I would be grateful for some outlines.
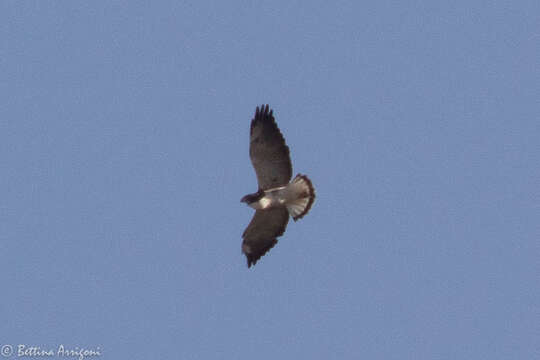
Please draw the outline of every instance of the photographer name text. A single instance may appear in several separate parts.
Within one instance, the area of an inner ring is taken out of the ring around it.
[[[23,344],[13,345],[5,344],[1,346],[0,351],[1,355],[6,358],[11,357],[23,358],[42,357],[52,357],[67,358],[75,360],[83,360],[89,358],[101,356],[101,349],[98,347],[94,348],[72,347],[68,347],[61,344],[54,348],[43,348],[39,346],[30,346]]]

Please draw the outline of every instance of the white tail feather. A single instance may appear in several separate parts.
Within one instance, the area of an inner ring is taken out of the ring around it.
[[[295,221],[301,218],[308,213],[314,201],[315,197],[315,191],[310,180],[304,175],[298,174],[293,180],[287,187],[290,192],[292,200],[287,205],[288,212],[292,216]]]

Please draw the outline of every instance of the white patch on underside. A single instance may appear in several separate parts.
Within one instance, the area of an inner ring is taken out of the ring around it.
[[[248,205],[257,210],[262,210],[277,207],[285,206],[295,221],[304,216],[310,209],[315,197],[315,192],[310,180],[304,175],[298,174],[292,181],[292,182],[284,186],[266,190],[264,197]]]
[[[271,206],[272,202],[272,199],[267,196],[263,197],[257,201],[250,204],[251,207],[258,210],[263,209],[265,209]]]

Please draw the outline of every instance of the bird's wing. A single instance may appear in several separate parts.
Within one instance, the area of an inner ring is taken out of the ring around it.
[[[289,218],[288,210],[284,207],[278,207],[265,210],[257,210],[248,226],[245,230],[243,234],[242,252],[246,255],[248,267],[251,267],[277,243],[277,238],[283,234],[286,228]]]
[[[250,130],[250,157],[257,176],[259,189],[267,189],[282,186],[287,184],[291,178],[292,174],[292,167],[289,153],[289,149],[275,121],[272,110],[267,106],[257,107],[255,116],[252,120]]]

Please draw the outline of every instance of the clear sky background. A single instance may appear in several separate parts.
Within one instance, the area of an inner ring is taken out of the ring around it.
[[[0,280],[0,345],[101,348],[103,359],[539,359],[540,350],[540,1],[262,1],[155,1],[2,1],[0,7]],[[308,217],[290,225],[276,247],[249,270],[241,251],[241,235],[254,212],[238,200],[258,188],[248,154],[249,124],[257,104],[269,103],[291,150],[294,171],[308,174],[316,187],[318,197]]]

